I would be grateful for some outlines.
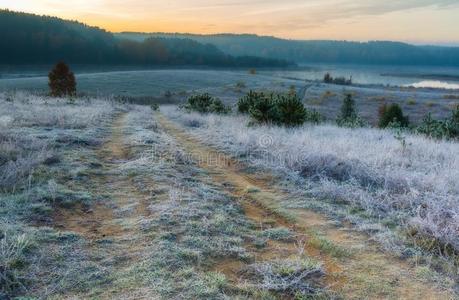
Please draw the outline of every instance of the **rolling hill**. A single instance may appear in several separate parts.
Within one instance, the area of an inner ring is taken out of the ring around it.
[[[145,33],[123,32],[114,35],[119,38],[141,41],[149,37],[188,38],[201,43],[211,43],[229,55],[254,55],[268,58],[285,59],[294,61],[298,63],[338,63],[371,64],[418,65],[425,65],[427,61],[429,65],[448,66],[459,66],[459,48],[455,47],[425,46],[417,46],[399,42],[381,41],[360,42],[313,40],[289,40],[268,36],[261,36],[249,34],[224,34],[206,35],[171,33]]]
[[[140,65],[193,65],[231,67],[244,67],[283,66],[288,65],[287,61],[247,56],[234,57],[223,52],[215,46],[208,44],[202,44],[194,40],[186,38],[174,38],[152,37],[137,41],[115,38],[113,34],[102,29],[74,21],[69,21],[53,17],[14,12],[6,10],[0,10],[0,28],[7,29],[0,31],[0,64],[41,64],[54,63],[60,60],[75,64]]]

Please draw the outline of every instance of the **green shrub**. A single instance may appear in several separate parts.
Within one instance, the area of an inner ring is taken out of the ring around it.
[[[253,120],[259,123],[268,123],[291,127],[302,125],[307,122],[319,124],[324,118],[316,111],[310,111],[305,108],[301,100],[297,97],[296,93],[289,93],[282,95],[276,95],[272,94],[268,95],[261,92],[250,91],[247,95],[241,98],[237,103],[239,113],[249,113]]]
[[[450,120],[439,120],[433,119],[430,112],[423,120],[416,130],[417,132],[425,135],[431,138],[440,139],[449,139],[454,137],[454,126]]]
[[[150,106],[152,111],[158,111],[159,109],[159,104],[155,103],[152,103],[154,104],[150,104],[152,105]]]
[[[248,94],[238,100],[237,107],[239,113],[248,113],[250,108],[251,107],[252,107],[255,102],[260,100],[262,98],[268,97],[262,92],[257,92],[250,90]]]
[[[452,134],[454,138],[459,138],[459,104],[453,112],[451,118]]]
[[[324,118],[318,111],[314,110],[307,110],[306,118],[306,122],[309,123],[319,124],[320,123],[324,121]]]
[[[459,105],[452,113],[451,118],[444,120],[439,120],[433,119],[430,113],[425,117],[420,125],[416,128],[416,132],[427,135],[429,137],[437,139],[452,139],[459,138]]]
[[[350,119],[355,118],[357,117],[357,113],[355,107],[355,101],[352,96],[351,94],[346,94],[345,99],[344,97],[343,103],[341,109],[341,119]]]
[[[254,99],[250,106],[248,111],[250,115],[256,122],[261,123],[277,123],[279,119],[279,116],[277,108],[276,101],[272,95],[268,96],[260,97]]]
[[[231,112],[231,108],[229,106],[225,106],[221,100],[219,99],[214,99],[211,103],[209,107],[209,112],[219,114],[227,114]]]
[[[308,116],[308,112],[299,98],[294,94],[289,93],[288,95],[284,95],[278,96],[276,103],[278,118],[277,123],[290,127],[302,125],[306,122]]]
[[[27,265],[27,260],[26,253],[30,245],[30,241],[26,235],[22,235],[10,236],[1,231],[0,232],[1,236],[0,243],[0,299],[10,299],[7,295],[14,295],[24,287],[24,279],[25,281],[24,270]],[[3,294],[7,298],[2,298]]]
[[[205,93],[206,94],[201,94],[192,96],[188,98],[187,102],[184,106],[185,110],[194,111],[202,113],[211,113],[226,114],[230,112],[231,108],[224,105],[220,99],[211,97],[209,94]]]
[[[203,113],[208,113],[209,111],[209,107],[213,101],[213,99],[210,95],[206,93],[207,94],[194,95],[188,98],[187,102],[185,106],[186,109]]]
[[[388,106],[385,104],[380,108],[379,112],[380,116],[379,123],[379,127],[382,128],[391,127],[388,125],[395,124],[399,124],[398,128],[399,127],[408,127],[409,125],[409,121],[408,117],[403,115],[403,112],[401,108],[398,104],[395,103]]]
[[[453,123],[456,123],[454,124],[459,125],[459,106],[458,104],[454,111],[453,110],[451,119]]]
[[[350,127],[352,128],[365,126],[365,122],[358,116],[355,106],[355,102],[352,96],[352,94],[346,94],[341,108],[341,112],[337,119],[337,124],[342,127]]]

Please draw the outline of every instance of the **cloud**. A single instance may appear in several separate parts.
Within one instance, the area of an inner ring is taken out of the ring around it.
[[[374,35],[376,29],[382,32],[380,36],[395,36],[394,28],[404,28],[407,37],[425,38],[441,33],[455,38],[458,34],[451,29],[458,25],[457,16],[459,12],[459,0],[281,0],[129,0],[18,0],[12,1],[0,0],[0,7],[4,7],[38,13],[55,15],[66,18],[76,19],[113,30],[153,31],[158,30],[166,31],[221,32],[244,32],[293,37],[324,36],[360,38],[356,33],[361,31],[361,36],[370,37]],[[369,26],[374,26],[371,31],[364,31]],[[418,27],[424,28],[421,32]],[[418,19],[425,20],[421,23]]]
[[[64,11],[71,11],[83,13],[97,13],[118,16],[123,14],[130,15],[178,15],[193,12],[197,14],[203,14],[214,11],[219,16],[236,18],[240,16],[257,16],[276,15],[280,18],[301,14],[306,18],[315,18],[319,16],[325,21],[368,15],[379,15],[394,12],[431,6],[440,9],[459,4],[458,0],[351,0],[250,0],[244,1],[238,0],[132,0],[128,2],[124,0],[19,0],[12,2],[0,0],[0,5],[4,2],[12,3],[4,6],[28,7],[40,9],[40,11],[47,10],[51,12]]]
[[[377,15],[400,11],[428,7],[430,6],[436,8],[443,9],[453,5],[458,5],[458,0],[406,0],[402,1],[396,0],[387,0],[383,1],[377,0],[365,0],[355,1],[343,0],[338,3],[337,10],[341,12],[341,17],[351,17],[361,15]]]
[[[300,13],[306,17],[314,16],[323,20],[330,20],[369,15],[378,15],[405,10],[429,7],[430,6],[434,8],[441,9],[447,8],[454,5],[459,5],[458,0],[406,0],[402,1],[396,0],[387,0],[383,1],[379,0],[314,0],[305,1],[287,0],[280,3],[279,1],[266,1],[262,8],[258,8],[247,12],[246,15],[286,14],[291,13]],[[253,2],[248,1],[247,5]]]

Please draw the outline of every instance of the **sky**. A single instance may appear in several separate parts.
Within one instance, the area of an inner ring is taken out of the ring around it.
[[[241,0],[58,0],[0,0],[0,8],[56,16],[68,19],[76,20],[114,32],[125,31],[154,32],[225,33],[251,33],[296,39],[329,39],[365,41],[370,40],[393,40],[409,42],[417,44],[444,44],[459,45],[459,0]]]

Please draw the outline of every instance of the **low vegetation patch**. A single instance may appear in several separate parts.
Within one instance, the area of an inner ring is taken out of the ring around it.
[[[26,253],[29,246],[30,242],[25,234],[20,235],[10,236],[2,230],[0,242],[0,296],[13,294],[18,290],[23,288],[24,286],[26,278],[22,272],[28,262]]]
[[[220,99],[213,97],[206,93],[204,94],[194,95],[189,98],[183,107],[189,111],[195,111],[201,113],[207,113],[226,114],[231,112],[231,108],[224,105]]]
[[[459,100],[459,95],[449,94],[448,95],[444,95],[443,98],[443,99],[450,100]]]
[[[262,231],[260,235],[265,238],[266,238],[279,241],[289,241],[293,239],[294,238],[294,234],[287,228],[280,227],[278,228],[273,228],[267,229]]]
[[[352,94],[346,94],[341,107],[341,112],[336,121],[339,126],[344,127],[348,127],[352,128],[361,127],[365,126],[365,122],[363,120],[358,114],[355,105],[355,101],[353,98]]]
[[[323,82],[327,84],[347,85],[352,85],[352,78],[351,76],[348,80],[344,77],[331,77],[333,76],[329,73],[326,73],[324,76]]]
[[[322,124],[306,128],[287,128],[272,126],[257,126],[247,127],[248,119],[242,115],[222,118],[217,123],[213,117],[196,116],[191,117],[205,126],[189,128],[202,140],[244,160],[254,168],[266,169],[279,175],[279,177],[297,183],[295,191],[301,191],[302,199],[292,199],[292,203],[279,203],[279,206],[312,207],[338,215],[351,221],[364,230],[367,230],[388,249],[397,253],[417,253],[411,249],[407,250],[407,240],[404,233],[415,227],[418,233],[431,237],[459,251],[456,231],[458,224],[455,217],[459,214],[457,200],[459,188],[457,179],[459,167],[457,157],[459,145],[456,141],[434,140],[407,130],[398,135],[394,133],[394,129],[358,128],[351,129],[330,124]],[[357,115],[353,107],[352,98],[348,98],[342,111],[344,119],[355,119]],[[192,116],[185,117],[171,108],[164,112],[181,122]],[[269,149],[257,142],[263,136],[269,136],[271,141]],[[359,213],[350,215],[348,208],[359,208]],[[448,122],[456,122],[458,115],[456,110]],[[325,249],[329,248],[326,242],[318,241]]]
[[[58,62],[55,66],[50,72],[48,76],[49,80],[49,85],[50,91],[52,96],[56,97],[71,96],[76,96],[76,81],[73,72],[71,72],[69,67],[63,62]]]
[[[435,119],[429,114],[425,117],[421,123],[415,130],[418,133],[423,134],[431,138],[438,139],[455,139],[459,138],[459,106],[457,106],[449,119],[439,120]]]
[[[321,294],[322,290],[318,284],[318,280],[324,275],[321,265],[309,258],[297,258],[295,259],[274,261],[267,263],[256,263],[247,267],[245,275],[248,278],[249,284],[259,289],[290,294],[290,296],[297,298],[316,296]]]
[[[318,112],[308,110],[297,96],[295,93],[281,94],[281,95],[272,93],[268,94],[261,92],[250,91],[248,94],[239,100],[237,105],[239,113],[248,113],[255,122],[263,124],[274,124],[289,127],[294,127],[302,125],[306,122],[313,123],[320,123],[323,118]]]
[[[379,128],[394,127],[398,127],[405,128],[409,126],[409,121],[408,117],[404,115],[402,109],[398,104],[395,103],[390,105],[385,104],[380,107],[379,112]]]
[[[88,262],[85,257],[87,254],[83,248],[84,241],[77,234],[60,232],[52,227],[55,212],[64,207],[83,207],[98,199],[81,186],[93,185],[87,174],[92,165],[84,160],[91,152],[90,147],[101,144],[106,134],[107,125],[116,113],[128,107],[114,102],[110,99],[79,98],[75,103],[69,104],[66,98],[54,98],[19,92],[5,93],[0,94],[0,299],[10,299],[23,296],[43,299],[59,295],[65,291],[73,291],[86,288],[90,285],[99,283],[107,277],[100,265]]]
[[[153,154],[147,144],[143,147],[135,147],[132,160],[121,167],[121,173],[128,175],[135,171],[134,181],[140,183],[151,177],[155,183],[154,196],[149,206],[152,215],[143,219],[143,230],[147,233],[154,233],[143,260],[133,265],[129,278],[140,278],[136,281],[130,282],[130,288],[141,286],[153,286],[160,298],[214,299],[255,298],[261,294],[269,298],[277,298],[293,295],[315,295],[322,291],[323,282],[318,282],[323,274],[321,266],[304,255],[293,258],[259,259],[248,244],[253,244],[258,250],[266,245],[266,240],[289,241],[294,238],[294,233],[286,228],[270,228],[262,230],[245,216],[241,205],[211,182],[205,172],[194,164],[192,160],[185,160],[175,156],[175,152],[183,152],[174,137],[169,135],[159,126],[153,133],[147,129],[148,114],[138,112],[128,119],[133,124],[131,144],[137,146],[136,140],[143,141],[138,137],[147,136],[154,141],[156,150]],[[229,271],[223,266],[227,262],[238,267],[236,271]],[[126,284],[126,274],[117,274],[120,284]],[[272,270],[271,274],[258,273],[264,268]],[[148,276],[134,276],[145,272]],[[162,157],[173,157],[169,160],[163,160]],[[147,181],[141,187],[149,186]],[[200,116],[212,116],[195,113]],[[237,272],[237,279],[233,273]]]

